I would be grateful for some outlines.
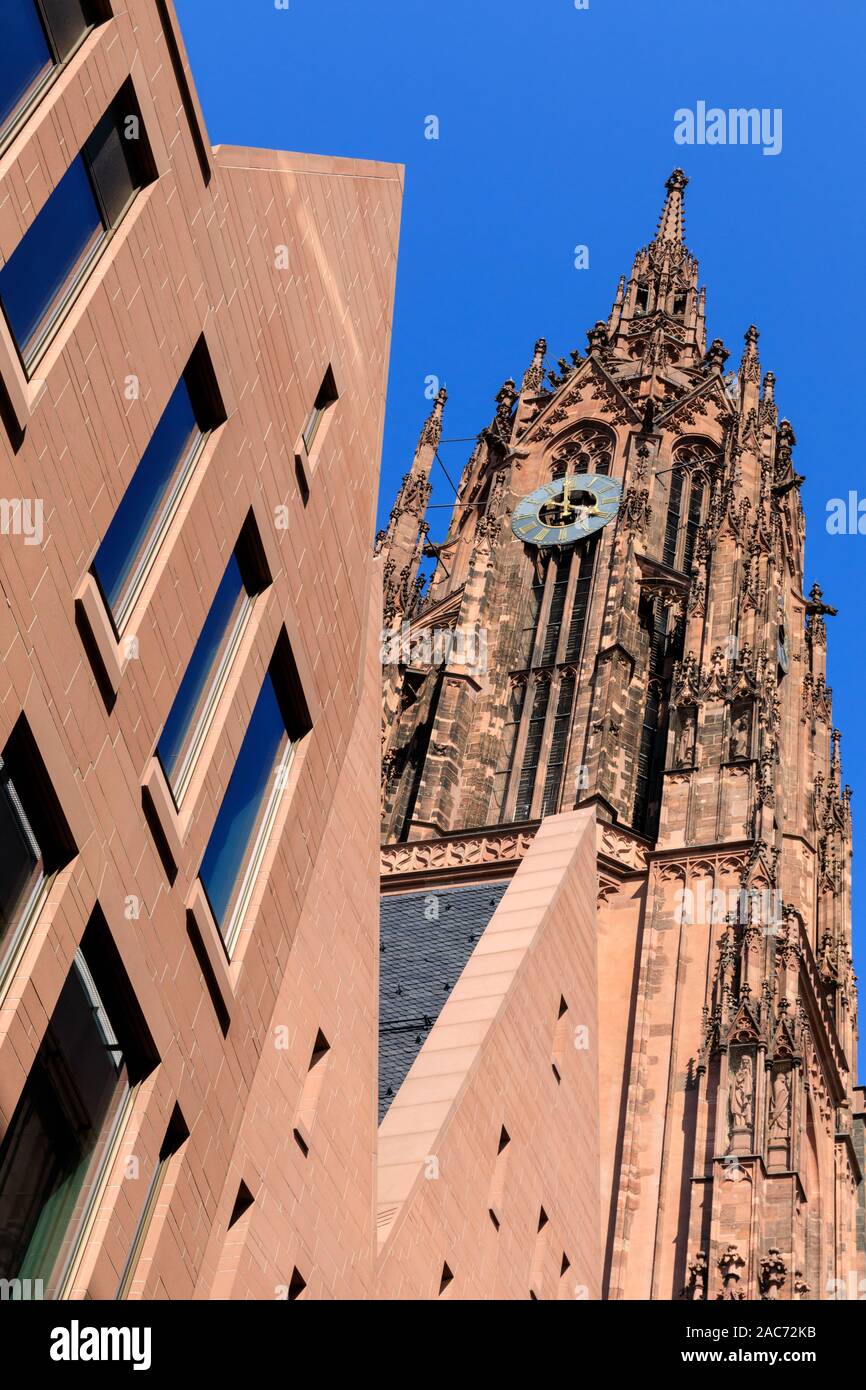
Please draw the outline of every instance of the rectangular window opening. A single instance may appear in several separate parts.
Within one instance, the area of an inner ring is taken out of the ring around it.
[[[0,1278],[41,1280],[45,1298],[63,1296],[115,1157],[135,1089],[158,1060],[104,919],[97,910],[90,922],[56,1004],[0,1149]]]
[[[235,946],[287,780],[294,749],[311,725],[299,678],[285,632],[280,639],[254,707],[200,867],[200,878],[229,957]]]
[[[0,756],[0,989],[9,978],[46,898],[55,874],[70,861],[76,851],[69,828],[64,818],[46,770],[25,719],[21,715]]]
[[[126,1264],[121,1277],[116,1295],[117,1300],[127,1300],[141,1254],[167,1173],[170,1161],[190,1135],[180,1110],[177,1104],[173,1110],[147,1191]]]
[[[0,303],[26,371],[30,373],[108,238],[112,235],[138,190],[155,177],[155,170],[131,82],[127,81],[53,190],[6,263],[0,269]]]
[[[314,440],[326,411],[337,402],[338,396],[333,371],[329,366],[318,392],[312,408],[305,423],[302,435],[304,447],[308,455],[311,451]]]
[[[248,622],[255,598],[271,581],[264,563],[255,523],[251,511],[218,586],[158,742],[156,751],[177,806],[181,804]]]
[[[201,338],[160,418],[94,558],[92,569],[112,618],[118,637],[136,602],[209,434],[226,418],[216,387],[204,342]]]
[[[3,0],[2,41],[0,48],[0,146],[5,145],[19,129],[60,68],[72,55],[94,25],[103,21],[108,16],[102,5],[81,0]]]

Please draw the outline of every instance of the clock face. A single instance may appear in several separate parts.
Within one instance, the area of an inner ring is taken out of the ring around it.
[[[622,491],[620,482],[604,475],[581,474],[568,476],[550,482],[523,498],[515,507],[512,518],[512,531],[520,539],[537,547],[572,544],[596,532],[617,515]]]

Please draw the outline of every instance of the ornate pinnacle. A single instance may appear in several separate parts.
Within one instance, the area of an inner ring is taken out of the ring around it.
[[[752,324],[744,336],[745,346],[740,366],[740,378],[741,384],[747,382],[760,383],[760,364],[757,349],[757,343],[760,331]]]
[[[689,180],[680,168],[674,170],[665,183],[667,195],[659,221],[655,241],[660,242],[671,242],[681,245],[684,239],[684,221],[683,192]]]
[[[433,408],[422,429],[417,449],[427,446],[437,448],[441,438],[442,416],[447,397],[447,390],[443,385],[437,393]]]
[[[543,361],[547,351],[547,343],[544,337],[537,339],[535,346],[532,360],[524,375],[521,388],[521,394],[527,393],[531,394],[540,390],[543,384]]]

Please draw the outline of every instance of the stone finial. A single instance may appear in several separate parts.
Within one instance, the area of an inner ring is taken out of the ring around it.
[[[741,361],[739,374],[741,383],[752,383],[759,384],[761,374],[760,363],[757,350],[757,344],[759,336],[759,330],[752,324],[746,332],[744,336],[745,345]]]
[[[684,240],[684,217],[683,192],[689,181],[683,170],[678,168],[674,170],[666,181],[665,186],[667,194],[660,217],[655,238],[656,242],[671,242],[681,245]]]
[[[721,339],[716,338],[711,343],[704,360],[705,369],[709,375],[715,372],[723,373],[726,361],[730,355]]]
[[[536,340],[532,360],[524,375],[521,388],[521,394],[527,393],[531,394],[540,390],[543,383],[543,361],[547,351],[547,341],[543,337]]]
[[[588,351],[590,353],[600,351],[608,345],[608,335],[607,326],[604,322],[599,320],[594,326],[587,331]]]
[[[448,397],[446,388],[442,386],[436,394],[433,408],[422,429],[418,445],[419,450],[424,447],[437,448],[441,438],[442,422],[444,407]]]

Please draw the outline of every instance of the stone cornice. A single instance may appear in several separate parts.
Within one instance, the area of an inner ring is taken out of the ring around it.
[[[529,849],[537,831],[539,822],[527,822],[517,826],[489,827],[436,838],[381,846],[380,856],[381,889],[383,893],[422,889],[429,885],[441,886],[446,883],[510,878]]]

